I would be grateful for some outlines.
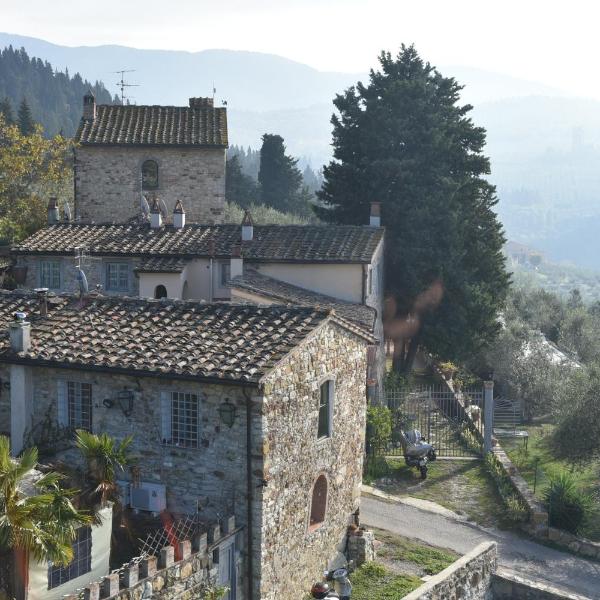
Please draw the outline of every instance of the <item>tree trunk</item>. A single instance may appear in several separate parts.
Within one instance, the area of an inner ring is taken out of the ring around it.
[[[14,560],[13,571],[14,575],[13,582],[13,593],[16,600],[27,600],[29,583],[29,553],[23,549],[15,549],[13,554]]]
[[[420,343],[421,336],[418,331],[411,339],[407,340],[402,339],[400,340],[394,341],[394,352],[392,364],[393,371],[402,375],[407,375],[411,372]]]

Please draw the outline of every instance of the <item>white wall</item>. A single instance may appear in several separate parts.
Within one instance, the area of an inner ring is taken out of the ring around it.
[[[91,571],[85,574],[51,590],[48,589],[48,563],[31,563],[29,569],[29,591],[28,600],[60,600],[64,595],[69,594],[91,582],[96,581],[109,574],[110,548],[112,525],[112,506],[100,510],[99,515],[102,520],[102,525],[92,527],[92,550]]]
[[[167,291],[167,297],[174,299],[181,299],[184,282],[185,281],[186,269],[181,273],[139,273],[139,295],[143,298],[155,298],[155,288],[159,285],[164,285]]]
[[[266,275],[297,286],[344,300],[357,303],[363,303],[363,274],[363,264],[323,264],[313,263],[309,264],[287,263],[267,263],[254,265],[257,270]]]

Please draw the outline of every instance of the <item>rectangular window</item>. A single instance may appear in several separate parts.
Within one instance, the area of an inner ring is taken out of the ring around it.
[[[120,263],[106,263],[106,290],[111,291],[129,291],[129,265],[126,263]]]
[[[331,420],[333,401],[334,383],[332,380],[329,380],[320,385],[319,411],[318,420],[318,438],[329,437],[331,436]]]
[[[199,426],[199,400],[198,395],[192,393],[172,392],[164,392],[161,397],[162,425],[163,444],[174,446],[192,448],[198,448]]]
[[[91,571],[92,536],[90,527],[82,527],[77,530],[76,537],[72,545],[73,551],[73,560],[67,566],[49,566],[48,571],[48,589],[52,589],[64,584]]]
[[[220,268],[220,285],[221,287],[225,287],[230,278],[230,263],[221,263]]]
[[[61,288],[60,267],[60,261],[55,261],[45,260],[40,262],[40,287],[43,287],[56,290]]]
[[[83,429],[91,431],[92,427],[92,393],[91,384],[75,382],[67,382],[67,397],[68,425],[74,429]]]

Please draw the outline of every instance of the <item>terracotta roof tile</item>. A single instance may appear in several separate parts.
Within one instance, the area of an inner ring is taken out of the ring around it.
[[[148,224],[131,222],[124,224],[58,224],[42,229],[13,248],[13,252],[19,254],[72,254],[75,248],[84,247],[89,254],[96,255],[161,257],[209,257],[214,247],[214,256],[222,258],[231,256],[233,246],[241,245],[244,258],[252,261],[267,262],[318,262],[369,263],[383,235],[383,228],[343,225],[339,226],[323,225],[255,225],[253,241],[241,241],[241,227],[237,225],[210,225],[190,224],[180,230],[168,225],[153,230]]]

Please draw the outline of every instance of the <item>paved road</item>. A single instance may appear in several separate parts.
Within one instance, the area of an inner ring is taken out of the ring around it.
[[[361,503],[361,521],[367,525],[386,530],[423,541],[436,546],[450,548],[463,555],[480,543],[489,540],[498,542],[498,561],[501,566],[508,568],[525,577],[549,582],[566,590],[586,596],[594,600],[600,599],[600,564],[567,554],[522,538],[511,532],[483,528],[403,504],[388,502],[371,496],[363,495]]]

